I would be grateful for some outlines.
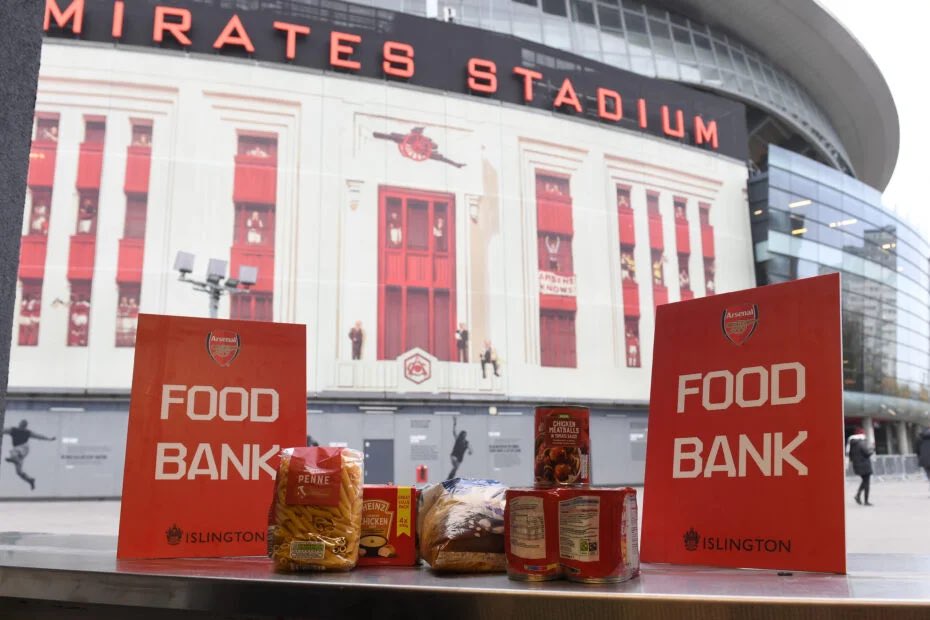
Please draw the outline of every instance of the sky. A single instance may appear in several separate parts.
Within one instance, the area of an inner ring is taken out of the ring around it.
[[[901,133],[899,156],[893,176],[884,194],[885,204],[919,227],[925,237],[930,238],[930,197],[926,193],[926,178],[928,174],[927,148],[930,143],[930,129],[926,120],[926,107],[930,97],[930,83],[927,79],[926,60],[927,24],[930,19],[930,3],[926,0],[885,0],[879,3],[872,0],[817,0],[843,23],[862,44],[876,62],[886,79],[896,103]]]

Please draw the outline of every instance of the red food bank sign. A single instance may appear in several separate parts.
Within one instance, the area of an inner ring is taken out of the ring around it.
[[[205,557],[265,554],[268,505],[280,449],[306,444],[306,335],[304,326],[243,321],[224,321],[140,314],[138,327],[128,433],[117,558]]]
[[[834,274],[658,307],[657,315],[647,451],[642,547],[642,561],[845,573],[844,485],[840,277]]]

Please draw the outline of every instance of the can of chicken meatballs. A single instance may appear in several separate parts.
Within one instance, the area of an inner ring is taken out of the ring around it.
[[[534,484],[538,487],[564,486],[590,484],[591,480],[591,466],[589,420],[589,408],[578,406],[542,406],[535,409],[535,439]]]

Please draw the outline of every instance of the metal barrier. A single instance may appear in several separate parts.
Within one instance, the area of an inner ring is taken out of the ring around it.
[[[877,455],[872,457],[873,478],[878,481],[889,480],[906,480],[925,477],[916,455]],[[852,478],[856,477],[851,464],[847,458],[846,476]]]

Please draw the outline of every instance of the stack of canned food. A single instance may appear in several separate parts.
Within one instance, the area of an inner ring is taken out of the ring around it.
[[[562,578],[585,583],[603,583],[624,581],[639,575],[636,492],[630,488],[598,488],[591,486],[590,411],[585,407],[556,406],[536,408],[535,419],[534,487],[514,488],[506,491],[505,544],[508,577],[516,580],[543,581]]]

